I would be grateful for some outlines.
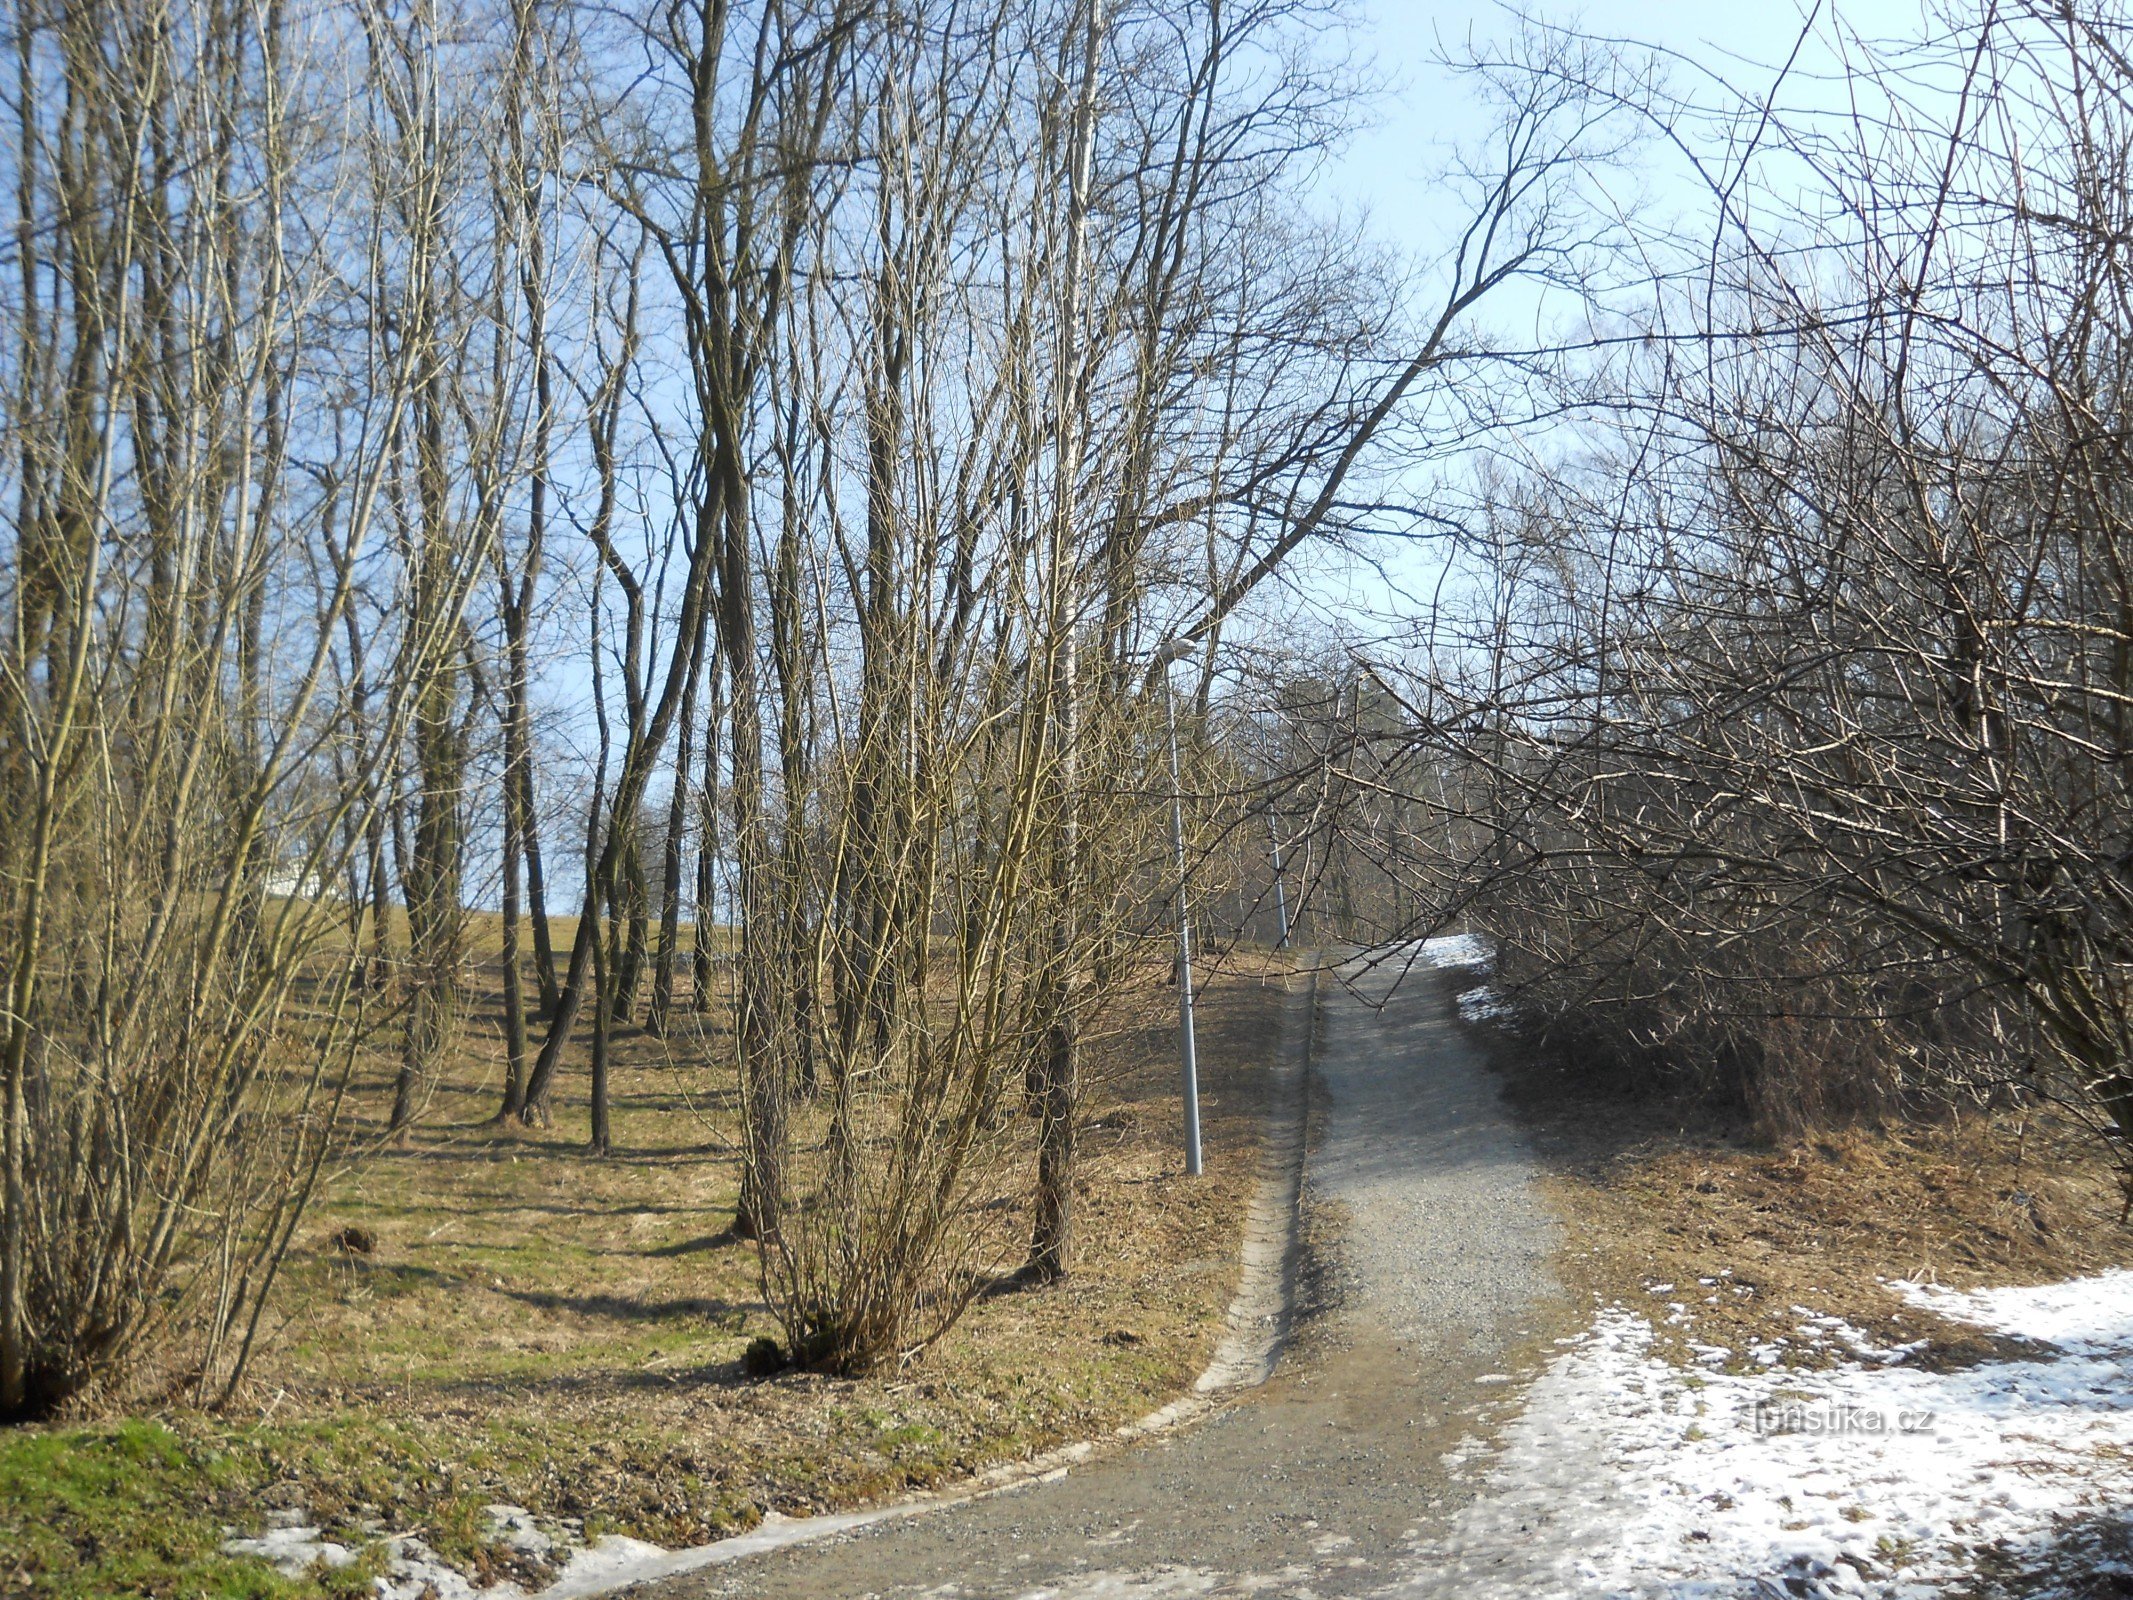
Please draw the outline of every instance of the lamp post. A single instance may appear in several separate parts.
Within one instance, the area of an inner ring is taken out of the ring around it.
[[[1287,950],[1290,940],[1290,927],[1285,901],[1281,847],[1273,811],[1270,806],[1267,815],[1278,926],[1277,949]]]
[[[1179,1025],[1187,1175],[1199,1176],[1203,1169],[1197,1071],[1190,923],[1186,894],[1187,860],[1182,817],[1182,791],[1173,694],[1167,675],[1165,680],[1170,770],[1173,784],[1171,828],[1177,872],[1177,913],[1179,948]]]

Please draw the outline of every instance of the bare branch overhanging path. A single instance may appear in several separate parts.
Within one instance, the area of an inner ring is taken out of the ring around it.
[[[637,1591],[665,1599],[827,1600],[863,1596],[973,1600],[1137,1600],[1176,1596],[1352,1595],[1428,1582],[1415,1554],[1464,1493],[1443,1464],[1499,1390],[1483,1383],[1556,1325],[1562,1310],[1550,1264],[1558,1234],[1535,1189],[1533,1161],[1480,1057],[1452,1019],[1451,976],[1418,967],[1394,988],[1392,967],[1349,967],[1319,988],[1324,1003],[1314,1088],[1322,1094],[1307,1186],[1311,1242],[1305,1277],[1322,1305],[1269,1383],[1201,1424],[1100,1459],[1060,1478]]]

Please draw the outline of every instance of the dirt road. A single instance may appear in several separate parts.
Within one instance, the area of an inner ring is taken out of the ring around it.
[[[1458,1492],[1442,1460],[1478,1427],[1509,1361],[1557,1315],[1548,1263],[1556,1231],[1532,1189],[1530,1160],[1479,1058],[1450,1019],[1456,978],[1418,967],[1393,989],[1390,970],[1350,967],[1321,985],[1324,1010],[1317,1061],[1317,1136],[1309,1159],[1310,1256],[1305,1277],[1316,1308],[1271,1381],[1196,1426],[1116,1452],[1051,1481],[680,1578],[648,1592],[666,1600],[716,1596],[809,1600],[866,1596],[982,1600],[1124,1600],[1141,1597],[1257,1595],[1333,1597],[1428,1581],[1413,1553],[1455,1506]]]

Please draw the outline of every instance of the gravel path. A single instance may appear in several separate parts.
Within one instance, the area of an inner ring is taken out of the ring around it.
[[[1418,967],[1393,989],[1394,968],[1350,966],[1321,985],[1317,1126],[1307,1185],[1312,1257],[1306,1269],[1320,1306],[1270,1382],[1202,1422],[1007,1493],[688,1576],[651,1590],[664,1600],[716,1596],[811,1600],[866,1596],[980,1600],[1153,1600],[1157,1597],[1264,1595],[1327,1597],[1371,1592],[1418,1577],[1414,1556],[1461,1497],[1445,1462],[1502,1399],[1505,1364],[1553,1323],[1553,1225],[1531,1188],[1531,1161],[1479,1058],[1449,1019],[1457,978]]]

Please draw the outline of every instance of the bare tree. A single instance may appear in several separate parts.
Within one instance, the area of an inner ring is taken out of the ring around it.
[[[1499,480],[1479,510],[1472,602],[1445,619],[1424,673],[1383,675],[1403,706],[1381,747],[1453,781],[1406,792],[1443,819],[1439,851],[1409,857],[1437,915],[1464,905],[1487,919],[1543,1016],[1593,1018],[1618,1050],[1740,1098],[1773,1126],[1954,1098],[2050,1095],[2128,1137],[2125,851],[2123,527],[2127,23],[2116,7],[1951,8],[1931,39],[1865,44],[1832,34],[1855,93],[1843,110],[1737,98],[1708,84],[1636,103],[1703,163],[1721,225],[1692,256],[1649,240],[1667,272],[1630,337],[1601,351],[1569,398],[1584,411],[1583,454],[1550,476]]]
[[[485,555],[471,538],[427,572],[409,569],[381,514],[394,460],[434,353],[363,314],[423,263],[429,240],[388,240],[367,205],[369,180],[419,193],[420,167],[374,168],[368,118],[393,119],[378,83],[341,98],[325,61],[360,57],[327,17],[155,7],[23,11],[14,33],[20,95],[11,105],[21,269],[5,308],[11,522],[0,768],[21,827],[8,830],[0,918],[9,1001],[4,1035],[5,1187],[0,1219],[0,1416],[36,1413],[165,1361],[208,1398],[234,1385],[323,1152],[362,1006],[357,945],[335,894],[370,846],[426,681],[461,655],[460,606]],[[345,626],[372,589],[411,594],[427,590],[391,632]],[[325,469],[287,470],[314,446],[335,452]]]

